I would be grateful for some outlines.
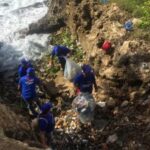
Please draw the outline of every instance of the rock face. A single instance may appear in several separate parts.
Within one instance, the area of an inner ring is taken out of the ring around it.
[[[63,1],[59,0],[50,0],[48,1],[48,5],[49,9],[48,12],[45,17],[44,17],[36,23],[31,24],[29,28],[29,30],[27,34],[40,33],[47,33],[54,32],[61,28],[61,27],[65,26],[64,17],[65,16],[64,13],[65,8],[66,4],[66,0]]]
[[[90,147],[94,149],[110,149],[114,150],[119,149],[150,149],[149,141],[150,127],[149,123],[150,121],[149,117],[150,113],[149,108],[150,76],[149,78],[150,68],[150,44],[142,39],[135,39],[132,35],[135,31],[131,33],[126,32],[122,27],[123,23],[128,19],[128,15],[124,12],[115,4],[100,5],[100,3],[96,0],[79,0],[69,1],[53,0],[49,2],[49,13],[37,24],[31,25],[29,33],[35,33],[55,31],[54,29],[58,29],[63,24],[59,23],[60,19],[70,30],[72,36],[77,38],[85,52],[85,60],[93,66],[96,72],[98,88],[99,86],[98,92],[93,94],[97,104],[104,103],[107,107],[96,108],[94,128],[82,128],[78,127],[76,122],[77,120],[73,114],[71,106],[73,86],[70,82],[65,81],[62,75],[53,75],[52,77],[45,67],[48,61],[42,64],[45,71],[41,70],[41,79],[46,80],[45,87],[48,96],[54,96],[56,99],[55,103],[59,106],[60,114],[57,114],[56,128],[62,131],[60,138],[63,144],[57,143],[61,150],[65,142],[68,141],[67,149],[74,145],[78,147],[85,145],[83,149],[87,149]],[[11,115],[6,114],[4,113],[7,108],[0,108],[0,113],[2,117],[0,121],[0,127],[10,129],[4,132],[6,133],[10,133],[12,126],[17,128],[12,129],[18,131],[18,128],[24,130],[24,127],[20,126],[20,119],[15,119],[14,114],[7,110]],[[101,48],[97,47],[97,41],[102,38],[112,41],[113,50],[107,55]],[[69,133],[69,126],[71,127],[72,133],[75,133],[75,137],[78,136],[76,141]],[[69,140],[64,138],[64,131],[71,137]],[[104,122],[104,127],[100,130],[97,129],[102,123],[100,122]],[[7,115],[10,124],[6,124],[7,120],[4,115]],[[73,128],[80,128],[78,132],[74,132]],[[79,144],[82,140],[87,141],[87,144],[83,143]],[[0,138],[4,133],[0,131]],[[52,84],[51,80],[56,84]],[[15,122],[19,122],[17,126]],[[105,143],[102,147],[101,143]],[[76,143],[73,145],[72,141]]]
[[[0,104],[0,150],[34,150],[38,150],[38,148],[31,148],[26,144],[16,140],[23,140],[22,141],[26,138],[30,139],[30,136],[31,130],[26,118],[21,115],[21,114],[19,115],[14,112],[8,107],[2,104]],[[15,138],[13,139],[11,138]]]
[[[71,33],[73,37],[77,38],[85,52],[84,59],[93,66],[96,72],[97,77],[97,81],[99,88],[98,93],[94,94],[94,95],[98,101],[105,101],[107,106],[114,116],[112,117],[117,120],[110,124],[110,130],[107,132],[115,133],[117,130],[117,133],[110,136],[107,134],[108,141],[112,144],[110,149],[137,149],[132,147],[141,147],[146,149],[150,147],[141,142],[141,134],[148,142],[148,137],[142,133],[136,133],[141,131],[137,130],[141,128],[146,131],[149,123],[148,119],[149,111],[148,104],[142,108],[141,101],[148,101],[150,88],[149,87],[150,77],[149,79],[150,65],[150,46],[149,42],[143,41],[142,39],[133,37],[134,33],[138,32],[138,28],[134,28],[134,32],[126,32],[123,27],[125,21],[130,18],[128,14],[120,9],[116,4],[112,4],[102,5],[97,1],[93,0],[77,0],[75,1],[68,1],[66,8],[66,18],[65,22]],[[106,54],[102,49],[97,46],[97,41],[102,38],[112,42],[112,49],[110,53]],[[144,127],[140,126],[139,120],[136,118],[139,117],[140,118],[139,114],[142,115],[141,120],[145,123]],[[133,18],[135,24],[137,24],[136,19]],[[131,141],[126,137],[131,137]],[[113,146],[113,142],[117,142]],[[122,140],[121,138],[117,135],[121,135]],[[131,125],[136,124],[134,127]],[[97,115],[98,118],[101,115]],[[141,145],[137,145],[138,142]]]
[[[27,144],[14,140],[11,139],[11,140],[8,138],[0,138],[0,150],[41,150],[37,148],[32,148],[27,145]]]

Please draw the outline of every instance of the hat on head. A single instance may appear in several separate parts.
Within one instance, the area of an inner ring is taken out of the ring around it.
[[[92,68],[88,65],[84,64],[82,67],[83,72],[86,74],[91,73],[92,72]]]
[[[24,58],[21,59],[21,64],[23,65],[27,65],[28,63],[28,61]]]
[[[43,104],[41,107],[41,109],[42,113],[47,111],[51,109],[53,107],[51,102],[50,102]]]
[[[34,76],[35,74],[35,70],[32,68],[28,68],[27,71],[27,75],[30,76]]]

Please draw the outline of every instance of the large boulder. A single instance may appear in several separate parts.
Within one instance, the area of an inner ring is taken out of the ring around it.
[[[65,19],[65,13],[64,9],[66,6],[66,2],[67,0],[62,1],[60,0],[52,0],[48,2],[48,12],[42,19],[37,22],[30,25],[29,28],[28,33],[26,34],[41,33],[46,33],[55,32],[61,28],[61,27],[65,26],[64,17]]]

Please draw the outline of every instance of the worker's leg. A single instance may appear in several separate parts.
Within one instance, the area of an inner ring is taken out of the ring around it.
[[[64,60],[63,58],[60,62],[61,66],[64,72],[66,62],[65,58]]]

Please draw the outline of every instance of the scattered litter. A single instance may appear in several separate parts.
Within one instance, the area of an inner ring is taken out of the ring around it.
[[[107,138],[107,143],[113,143],[117,141],[118,140],[118,136],[115,134],[111,135]]]
[[[95,105],[95,101],[92,95],[88,93],[82,93],[79,95],[73,100],[72,105],[74,110],[76,111],[81,122],[85,124],[91,122],[93,120],[94,114]]]

